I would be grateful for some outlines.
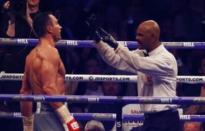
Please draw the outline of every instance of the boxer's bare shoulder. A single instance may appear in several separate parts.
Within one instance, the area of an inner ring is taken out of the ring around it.
[[[40,45],[33,49],[27,57],[26,60],[26,66],[33,66],[30,68],[37,69],[35,68],[39,69],[40,65],[41,67],[43,63],[41,62],[48,62],[55,65],[58,64],[59,64],[60,57],[58,52],[56,48],[48,46],[46,47],[47,46],[42,46]]]
[[[47,46],[48,45],[39,45],[31,51],[29,55],[27,56],[26,61],[26,68],[27,72],[26,72],[28,79],[29,77],[29,82],[35,94],[42,93],[42,89],[43,85],[41,85],[45,82],[40,81],[44,78],[46,78],[45,74],[46,75],[49,75],[47,74],[54,71],[59,69],[56,68],[59,68],[60,58],[58,52],[55,48]],[[46,71],[47,73],[45,73]]]

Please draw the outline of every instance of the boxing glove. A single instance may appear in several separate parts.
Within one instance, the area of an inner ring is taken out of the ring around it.
[[[23,118],[23,131],[33,131],[33,124],[34,116],[33,115],[28,117],[27,116],[23,116],[22,120]]]
[[[63,124],[67,125],[68,130],[71,131],[80,131],[80,127],[76,120],[75,119],[70,113],[67,107],[65,106],[67,105],[64,105],[56,109],[56,111],[60,119]]]

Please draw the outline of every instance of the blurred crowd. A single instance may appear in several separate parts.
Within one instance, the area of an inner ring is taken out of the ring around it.
[[[48,11],[53,12],[57,17],[62,27],[62,38],[69,40],[87,40],[92,39],[86,26],[85,21],[90,15],[95,14],[98,25],[102,27],[111,34],[118,40],[129,41],[135,41],[135,30],[139,23],[145,20],[152,19],[156,20],[159,24],[161,28],[161,41],[205,41],[205,0],[120,0],[85,0],[26,0],[0,0],[1,13],[0,16],[0,38],[37,38],[36,34],[32,27],[32,21],[38,13]],[[83,48],[65,47],[63,48],[58,48],[66,69],[67,74],[114,74],[131,75],[131,74],[117,70],[104,63],[94,48]],[[71,88],[67,89],[67,94],[80,95],[94,95],[117,96],[137,96],[137,90],[136,83],[97,82],[67,82],[67,86]],[[205,75],[205,52],[201,49],[173,49],[171,50],[178,62],[179,75]],[[23,73],[25,58],[32,47],[26,46],[0,46],[0,71],[15,73]],[[72,112],[77,112],[120,113],[124,105],[82,104],[76,104],[72,103],[68,105]],[[199,84],[190,85],[188,84],[178,84],[178,96],[205,96],[205,85]],[[22,82],[10,81],[0,81],[0,94],[14,94],[18,93]],[[5,111],[19,111],[19,102],[1,102],[0,106],[0,110]],[[201,114],[205,113],[205,108],[202,106],[190,106],[188,107],[182,107],[187,114]],[[15,124],[21,121],[4,120],[0,118],[0,122],[8,123],[6,122],[8,121],[16,126],[7,126],[0,124],[0,129],[4,129],[8,131],[13,130],[11,131],[19,130],[21,124]],[[108,123],[102,123],[106,126],[105,130],[111,130],[114,123]],[[198,128],[202,128],[202,124],[198,123]]]

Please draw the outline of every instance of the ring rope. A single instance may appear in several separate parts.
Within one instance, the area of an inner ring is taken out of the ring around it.
[[[66,74],[65,76],[65,80],[68,81],[81,81],[79,82],[92,81],[98,82],[107,81],[124,82],[137,82],[137,75],[89,75],[75,74],[77,75],[71,74]],[[205,83],[205,76],[177,76],[177,82],[180,83],[185,83],[194,84]],[[19,73],[5,73],[3,70],[0,74],[0,80],[8,80],[17,81],[22,80],[23,76],[23,74]]]
[[[165,47],[170,48],[181,48],[185,49],[187,48],[204,49],[205,47],[205,42],[163,42],[161,43],[165,45]],[[38,41],[38,39],[22,39],[4,38],[0,38],[0,45],[20,45],[24,46],[28,44],[32,46],[36,45]],[[94,45],[93,40],[60,40],[56,45],[60,47],[60,46],[65,47],[63,46],[80,47],[94,47]],[[118,43],[122,44],[127,47],[130,48],[137,48],[138,46],[137,42],[133,41],[118,41]]]
[[[116,114],[114,113],[71,113],[76,119],[81,120],[89,120],[93,119],[103,121],[115,121],[116,119]],[[205,115],[180,115],[180,120],[183,121],[192,121],[205,122]],[[130,115],[124,114],[122,115],[122,119],[125,123],[125,121],[143,121],[144,119],[144,115],[142,114],[132,114]],[[5,112],[0,112],[0,118],[22,118],[22,114],[19,112],[11,112],[13,113]],[[48,112],[41,112],[41,114],[45,114]]]
[[[150,104],[196,104],[205,104],[205,97],[146,97],[126,96],[121,97],[115,96],[96,96],[82,95],[84,96],[78,95],[57,95],[53,96],[47,95],[29,95],[11,94],[0,94],[0,100],[3,101],[35,101],[54,102],[67,102],[74,103],[72,102],[79,103],[104,103],[111,104],[116,103],[114,104],[121,103],[126,104],[131,103]]]
[[[205,122],[205,115],[180,115],[180,120],[183,121],[194,121]],[[122,115],[122,120],[125,121],[138,121],[136,120],[143,121],[144,119],[144,115],[143,114],[139,114],[135,115],[137,114],[133,114],[131,115]]]
[[[116,114],[112,113],[71,113],[73,116],[79,120],[90,120],[92,119],[106,121],[115,121],[116,119]],[[13,113],[7,112],[0,112],[0,118],[22,118],[22,114],[19,112],[11,112]],[[39,114],[48,114],[48,112],[42,112]]]

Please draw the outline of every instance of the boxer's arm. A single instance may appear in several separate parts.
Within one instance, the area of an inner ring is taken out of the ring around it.
[[[58,61],[54,59],[56,58],[49,58],[54,60],[52,61],[44,59],[42,62],[41,69],[40,67],[39,71],[41,78],[43,92],[41,92],[46,94],[44,95],[48,95],[52,96],[57,95],[62,95],[62,91],[61,93],[59,89],[61,87],[56,87],[58,86],[57,83],[56,84],[58,78],[56,77],[59,77],[58,74],[59,65],[55,63],[58,63]],[[55,109],[56,109],[63,105],[63,103],[61,102],[53,102],[49,104],[54,108]]]
[[[21,101],[20,104],[21,111],[23,118],[22,117],[23,121],[23,130],[26,131],[33,131],[33,122],[32,107],[32,102],[28,101]],[[24,76],[22,82],[22,86],[20,92],[20,94],[24,95],[28,95],[32,93],[31,88],[29,85],[29,83],[27,77],[26,69],[25,68]]]
[[[43,89],[47,96],[48,95],[52,95],[50,96],[57,95],[62,95],[62,93],[59,89],[58,85],[56,82],[58,78],[56,77],[59,77],[58,73],[59,67],[58,63],[59,59],[55,59],[55,57],[53,58],[49,58],[52,59],[51,61],[45,60],[42,61],[41,76],[42,77]],[[66,124],[69,131],[79,131],[79,126],[77,122],[74,118],[70,113],[70,112],[66,106],[61,102],[52,102],[51,105],[56,111],[62,123]]]

